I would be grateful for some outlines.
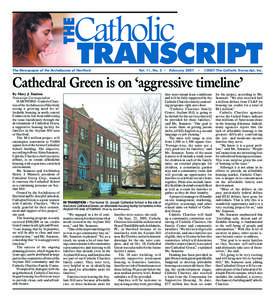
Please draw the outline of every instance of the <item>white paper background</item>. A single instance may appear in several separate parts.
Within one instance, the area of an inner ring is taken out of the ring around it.
[[[274,166],[274,159],[275,153],[274,149],[275,129],[274,105],[275,99],[273,90],[275,76],[274,67],[275,50],[274,45],[274,9],[271,5],[273,1],[237,1],[233,0],[229,1],[214,0],[202,1],[150,1],[146,0],[132,1],[92,1],[82,0],[52,1],[2,0],[1,5],[1,51],[0,55],[1,69],[1,170],[1,228],[2,241],[1,246],[1,278],[0,283],[1,287],[0,294],[1,299],[37,299],[41,300],[48,299],[121,299],[230,299],[275,299],[274,258],[275,251],[274,242],[275,238],[274,205],[275,200],[274,191],[275,183]],[[264,241],[264,291],[199,291],[143,290],[75,291],[12,291],[10,283],[10,232],[10,195],[9,188],[11,175],[8,170],[11,165],[9,156],[10,108],[9,102],[11,97],[12,77],[11,63],[12,59],[11,45],[12,37],[11,14],[12,10],[28,10],[63,11],[67,10],[74,11],[80,10],[84,11],[105,10],[123,11],[128,10],[178,10],[182,16],[182,40],[187,39],[207,41],[262,41],[264,45],[264,75],[265,86],[264,101],[265,115],[264,128],[265,132],[264,159],[265,163],[264,178],[265,182],[264,209],[265,216],[264,227],[265,236]]]

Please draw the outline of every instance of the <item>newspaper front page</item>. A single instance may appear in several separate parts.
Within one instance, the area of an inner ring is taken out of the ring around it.
[[[260,35],[222,37],[218,31],[212,35],[185,27],[191,16],[183,10],[103,11],[39,11],[14,10],[11,14],[13,35],[11,117],[11,249],[11,284],[13,290],[44,289],[119,289],[263,290],[263,227],[264,214],[263,163],[264,112],[263,65],[264,42]]]

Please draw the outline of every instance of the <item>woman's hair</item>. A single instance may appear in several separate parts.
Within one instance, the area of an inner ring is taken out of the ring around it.
[[[41,20],[45,20],[52,19],[50,13],[44,12],[37,12],[31,13],[27,12],[25,13],[15,13],[13,19],[13,55],[18,56],[20,56],[28,54],[30,49],[29,48],[28,38],[27,34],[27,30],[30,30],[30,32],[36,32],[38,25],[42,24],[41,23]]]

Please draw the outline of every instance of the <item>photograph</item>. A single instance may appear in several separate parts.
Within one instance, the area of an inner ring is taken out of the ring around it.
[[[64,66],[68,65],[69,57],[71,54],[68,49],[66,51],[63,42],[63,18],[67,16],[67,13],[34,12],[17,12],[13,14],[13,33],[12,41],[13,59],[13,67],[32,67],[55,66]]]

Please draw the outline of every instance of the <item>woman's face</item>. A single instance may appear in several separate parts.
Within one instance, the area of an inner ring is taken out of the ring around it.
[[[53,39],[52,30],[52,22],[51,18],[46,20],[41,20],[40,25],[37,25],[37,29],[36,32],[31,32],[30,31],[29,36],[32,46],[32,48],[39,52],[42,52],[46,50],[46,49],[50,44]]]

